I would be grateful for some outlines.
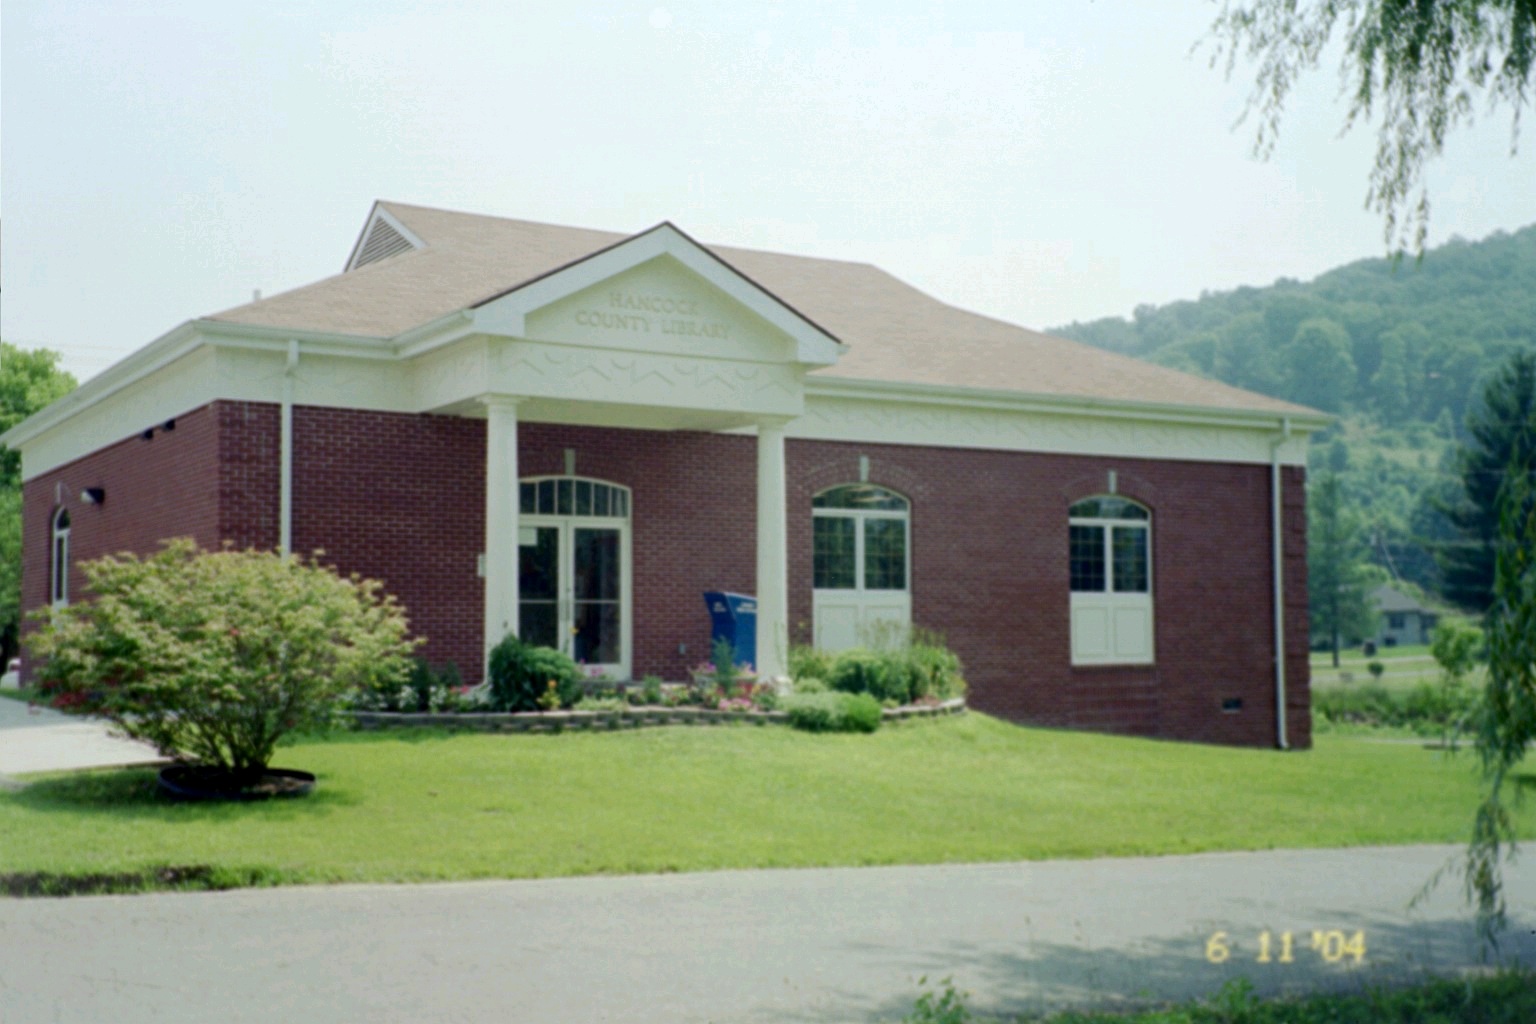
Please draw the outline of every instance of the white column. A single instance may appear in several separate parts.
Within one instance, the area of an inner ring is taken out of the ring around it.
[[[517,437],[517,399],[499,396],[481,399],[487,410],[486,496],[484,572],[484,639],[486,655],[507,634],[518,629],[519,591],[518,542],[519,508]]]
[[[756,575],[757,619],[757,668],[760,678],[775,679],[787,676],[788,632],[787,536],[786,519],[787,491],[786,485],[784,429],[787,419],[764,419],[758,422],[757,465],[757,552]]]

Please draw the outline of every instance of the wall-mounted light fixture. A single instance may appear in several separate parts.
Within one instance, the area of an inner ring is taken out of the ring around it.
[[[92,505],[103,505],[105,498],[105,490],[101,487],[87,487],[81,493],[80,498],[84,503]]]

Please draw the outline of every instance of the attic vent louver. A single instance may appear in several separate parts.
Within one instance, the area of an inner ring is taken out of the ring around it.
[[[355,269],[414,248],[411,242],[392,226],[382,218],[376,218],[352,266]]]

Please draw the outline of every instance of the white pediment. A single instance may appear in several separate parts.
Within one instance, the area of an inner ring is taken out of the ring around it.
[[[529,339],[660,354],[765,362],[798,362],[795,339],[668,255],[662,255],[527,314],[524,335]]]
[[[475,332],[489,335],[666,355],[822,366],[835,362],[843,348],[834,338],[671,225],[666,223],[486,302],[472,310]]]

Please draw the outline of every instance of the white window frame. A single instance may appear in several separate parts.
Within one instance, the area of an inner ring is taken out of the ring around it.
[[[559,649],[572,656],[572,629],[575,611],[574,583],[576,566],[573,540],[575,531],[582,528],[613,529],[618,532],[620,543],[620,661],[612,663],[592,663],[581,666],[586,675],[594,678],[602,676],[622,681],[631,679],[633,660],[633,577],[632,524],[634,497],[631,487],[596,478],[570,475],[541,475],[522,478],[519,482],[519,552],[527,533],[544,527],[559,530],[560,563],[558,569],[557,634],[560,638]],[[537,486],[547,481],[572,483],[573,488],[582,483],[606,488],[624,498],[624,512],[582,513],[573,510],[524,511],[522,503],[522,486]]]
[[[1119,495],[1092,495],[1074,501],[1072,507],[1096,498],[1123,501],[1145,511],[1146,519],[1094,516],[1069,515],[1068,575],[1071,587],[1071,562],[1070,527],[1086,527],[1099,530],[1104,548],[1104,589],[1100,591],[1070,590],[1070,624],[1072,665],[1077,666],[1154,664],[1155,660],[1155,627],[1154,602],[1155,578],[1152,511],[1146,505]],[[1113,532],[1117,529],[1142,529],[1145,533],[1146,563],[1146,591],[1116,591]]]
[[[60,506],[51,518],[50,569],[50,603],[55,608],[67,606],[69,601],[70,538],[72,525],[67,507]]]
[[[854,586],[849,588],[816,588],[813,563],[813,643],[820,649],[834,651],[862,645],[879,623],[892,623],[904,632],[911,622],[912,556],[911,498],[890,488],[868,483],[845,482],[818,491],[813,500],[845,487],[871,487],[899,499],[905,504],[901,509],[812,508],[814,537],[814,519],[845,517],[854,521]],[[873,520],[900,521],[903,527],[903,587],[899,589],[874,589],[866,587],[866,525]]]

